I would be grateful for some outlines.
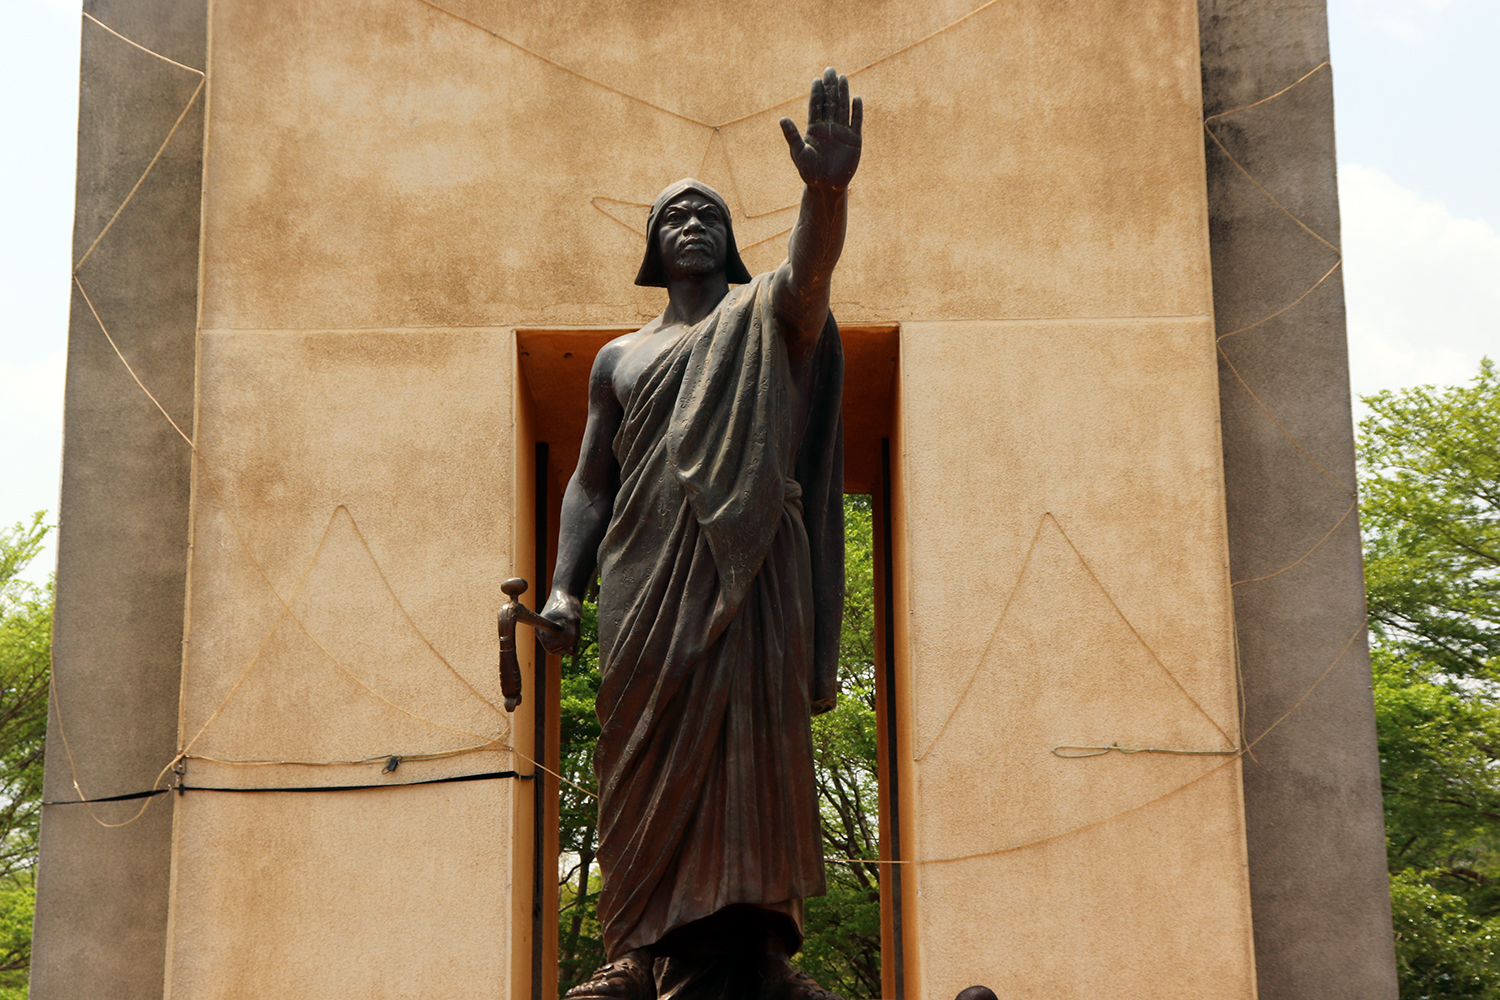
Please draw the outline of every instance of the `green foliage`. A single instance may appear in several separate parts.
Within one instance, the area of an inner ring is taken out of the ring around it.
[[[840,649],[840,693],[837,708],[813,720],[815,771],[826,855],[837,858],[879,858],[879,841],[874,629],[875,618],[872,513],[869,496],[846,496],[846,597]],[[881,989],[879,865],[832,862],[827,865],[828,894],[805,902],[806,939],[796,964],[826,988],[848,997],[880,997]]]
[[[1368,600],[1375,641],[1372,658],[1396,941],[1402,998],[1500,998],[1500,684],[1500,379],[1487,359],[1471,384],[1444,389],[1425,387],[1367,397],[1372,415],[1362,422],[1359,449]]]
[[[1402,1000],[1452,997],[1467,1000],[1497,1000],[1500,996],[1500,919],[1476,917],[1461,896],[1443,892],[1427,883],[1417,870],[1394,871],[1391,878],[1392,905]]]
[[[0,1000],[25,997],[29,964],[34,887],[50,660],[52,587],[31,585],[16,577],[39,551],[48,530],[39,511],[31,521],[0,532]]]
[[[874,596],[870,497],[847,497],[846,502],[846,600],[840,660],[841,691],[837,708],[814,720],[813,731],[816,774],[826,851],[830,856],[879,859],[878,791],[874,697]],[[593,599],[585,601],[578,654],[563,659],[560,712],[561,774],[575,785],[563,784],[560,791],[559,990],[564,993],[605,961],[598,920],[597,801],[574,786],[598,791],[591,761],[599,730],[594,701],[599,687],[597,613]],[[806,940],[797,964],[825,986],[852,998],[881,996],[879,865],[828,865],[828,896],[806,901]]]
[[[1500,377],[1490,359],[1483,360],[1478,376],[1467,385],[1442,389],[1427,387],[1378,394],[1365,399],[1373,414],[1361,423],[1362,517],[1366,534],[1366,574],[1373,628],[1382,640],[1416,655],[1446,675],[1500,680],[1500,475]]]
[[[597,795],[597,781],[593,769],[593,752],[600,730],[594,704],[599,686],[597,608],[592,595],[584,602],[578,651],[563,660],[560,708],[560,774],[570,782],[560,785],[559,804],[559,988],[561,993],[584,980],[606,960],[597,913],[597,903],[601,880],[596,863],[598,816],[596,799],[582,789]]]
[[[28,871],[0,881],[0,1000],[26,1000],[27,986],[35,892],[33,873]]]

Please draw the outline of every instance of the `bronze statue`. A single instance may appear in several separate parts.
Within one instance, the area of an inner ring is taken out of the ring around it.
[[[600,791],[601,925],[610,962],[568,995],[575,1000],[813,999],[831,996],[786,962],[801,946],[802,899],[825,892],[809,718],[834,706],[843,581],[842,347],[829,308],[830,280],[844,242],[847,196],[861,151],[861,104],[831,67],[812,84],[806,136],[787,118],[780,123],[805,188],[785,263],[752,279],[738,255],[726,202],[702,182],[684,178],[663,191],[650,210],[646,251],[636,284],[667,288],[668,307],[645,327],[606,344],[593,365],[581,458],[563,498],[554,586],[542,613],[562,629],[537,633],[550,652],[564,652],[576,645],[581,599],[598,563],[601,687],[596,705],[602,728],[595,759]]]

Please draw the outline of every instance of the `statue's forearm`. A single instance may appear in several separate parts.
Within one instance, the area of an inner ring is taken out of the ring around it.
[[[557,559],[553,579],[553,593],[560,591],[580,601],[586,592],[594,572],[598,548],[607,530],[611,512],[610,501],[605,495],[593,493],[584,487],[576,474],[569,482],[562,500]]]
[[[799,217],[790,237],[788,256],[788,272],[778,307],[781,313],[795,328],[800,339],[817,338],[829,308],[832,273],[843,249],[847,219],[847,190],[808,185],[804,188]]]

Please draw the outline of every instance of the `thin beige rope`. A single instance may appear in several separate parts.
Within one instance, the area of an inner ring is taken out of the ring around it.
[[[1309,549],[1301,556],[1293,562],[1272,573],[1257,577],[1232,582],[1231,586],[1260,582],[1274,578],[1296,567],[1312,555],[1318,548],[1322,546],[1357,508],[1358,502],[1357,498],[1353,498],[1344,512],[1330,529]]]
[[[131,189],[103,228],[73,267],[74,276],[115,223],[163,154],[168,145],[205,87],[206,77],[203,71],[171,59],[127,37],[86,12],[82,12],[82,16],[120,40],[156,58],[197,75],[200,81],[155,153]]]
[[[62,740],[71,776],[71,784],[91,819],[103,828],[118,829],[132,824],[142,818],[156,796],[146,797],[137,811],[123,822],[107,822],[95,812],[93,804],[81,788],[80,776],[64,723],[57,685],[57,677],[54,672],[49,679],[51,709],[55,714],[59,734]],[[172,759],[158,774],[151,784],[150,791],[156,791],[162,779],[181,758],[180,754]]]
[[[137,42],[122,34],[87,12],[83,10],[82,16],[115,37],[140,50],[154,57],[172,65],[196,74],[201,77],[205,75],[203,71],[176,61]]]
[[[1342,252],[1337,246],[1314,230],[1288,209],[1234,157],[1208,124],[1212,121],[1260,106],[1283,96],[1322,70],[1331,66],[1326,60],[1305,73],[1295,81],[1272,94],[1246,105],[1205,117],[1202,126],[1215,144],[1236,169],[1248,180],[1283,214],[1303,230],[1336,254],[1338,258],[1316,282],[1292,302],[1255,322],[1216,337],[1218,352],[1237,380],[1276,427],[1299,452],[1326,477],[1339,486],[1353,498],[1356,491],[1326,470],[1281,423],[1253,390],[1223,349],[1222,341],[1256,328],[1285,313],[1305,300],[1342,265]]]
[[[204,474],[223,505],[224,499],[194,441],[186,435],[152,393],[146,387],[132,368],[115,342],[89,298],[80,281],[77,279],[77,271],[88,258],[137,192],[145,178],[155,166],[170,140],[182,123],[199,94],[202,91],[205,82],[200,82],[181,114],[141,176],[114,214],[74,267],[74,279],[98,325],[135,382],[157,407],[166,419],[193,450],[200,463],[202,463]],[[1049,513],[1043,515],[1022,566],[1014,588],[1012,590],[985,651],[985,654],[980,657],[981,664],[985,655],[988,654],[1017,592],[1022,578],[1023,578],[1040,535],[1042,526],[1047,517],[1051,517],[1064,539],[1121,619],[1136,637],[1153,659],[1164,672],[1168,675],[1178,687],[1211,723],[1228,738],[1220,726],[1186,690],[1134,628],[1099,580],[1099,579],[1055,517]],[[490,34],[494,37],[563,71],[594,84],[626,98],[651,107],[674,117],[718,131],[719,128],[752,118],[796,101],[798,98],[796,96],[749,114],[721,123],[718,127],[660,106],[602,82],[595,80],[541,54],[504,37],[485,27],[437,6],[431,0],[421,0],[426,5],[454,17]],[[1058,834],[1023,844],[988,852],[967,855],[955,858],[932,859],[928,862],[921,861],[873,861],[869,859],[829,859],[831,861],[851,861],[857,863],[940,863],[946,861],[966,860],[977,857],[989,856],[1021,849],[1045,842],[1074,832],[1089,828],[1119,816],[1125,815],[1155,803],[1198,782],[1233,761],[1226,761],[1183,785],[1163,795],[1126,810]],[[361,680],[349,671],[310,634],[306,627],[291,610],[288,603],[274,587],[258,560],[255,558],[233,518],[228,514],[227,504],[224,504],[225,516],[252,560],[256,568],[283,606],[283,614],[278,617],[276,628],[289,615],[315,645],[334,663],[368,692],[399,711],[401,711],[413,718],[444,729],[451,728],[423,719],[407,711],[377,693]],[[1296,82],[1270,96],[1238,109],[1227,111],[1206,118],[1203,123],[1208,134],[1241,173],[1242,173],[1281,211],[1302,228],[1336,253],[1340,250],[1313,230],[1288,210],[1233,157],[1214,133],[1207,122],[1236,112],[1252,108],[1282,95],[1328,64],[1325,62],[1307,73]],[[1232,754],[1236,756],[1248,752],[1256,744],[1299,708],[1338,663],[1360,633],[1358,630],[1345,645],[1335,660],[1291,708],[1273,723],[1262,735],[1239,751],[1174,751],[1159,748],[1121,748],[1112,744],[1109,748],[1083,748],[1105,753],[1118,750],[1125,753],[1154,752],[1154,753],[1182,753],[1183,754]],[[432,645],[414,623],[379,565],[350,511],[344,508],[346,516],[348,516],[373,563],[376,565],[377,570],[394,601],[395,601],[408,622],[419,636],[449,670],[459,677],[467,687],[495,710],[499,710],[460,674],[448,662]],[[403,759],[435,759],[443,756],[453,756],[461,753],[477,752],[482,750],[506,749],[553,776],[590,796],[594,796],[594,793],[563,777],[550,769],[533,760],[527,755],[513,747],[500,746],[497,740],[492,740],[487,743],[454,751],[445,751],[430,755],[404,755]],[[898,50],[893,52],[859,68],[849,75],[855,75],[904,53],[971,18],[996,3],[1000,0],[990,0],[966,15]],[[1230,367],[1243,386],[1273,421],[1278,428],[1298,449],[1311,462],[1326,476],[1341,486],[1345,485],[1330,474],[1305,451],[1275,418],[1249,387],[1237,370],[1230,362]],[[1280,315],[1302,301],[1326,280],[1338,266],[1337,261],[1310,289],[1288,306],[1253,324],[1219,337],[1218,340],[1246,331]],[[62,721],[61,704],[56,699],[55,685],[54,685],[54,708],[58,713],[59,732],[63,740],[73,777],[73,786],[82,799],[84,797],[78,780],[77,769]],[[130,44],[171,64],[196,73],[202,78],[202,71],[193,69],[152,51],[120,34],[90,15],[83,15],[101,27]],[[1349,515],[1347,511],[1323,539],[1294,563],[1276,573],[1255,580],[1266,579],[1284,572],[1306,559],[1313,551],[1336,530],[1339,524]],[[312,560],[309,563],[308,569],[305,570],[292,594],[294,598],[311,567],[311,566],[326,539],[338,510],[336,507]],[[104,823],[97,815],[94,815],[92,807],[86,806],[95,820],[108,827],[124,826],[139,819],[152,800],[147,799],[134,818],[117,824]],[[164,768],[153,784],[153,790],[162,777],[175,765],[187,756],[186,751],[173,758],[173,760]],[[960,705],[970,689],[980,667],[977,663],[974,672],[971,675],[968,683],[959,699]],[[754,243],[747,245],[746,249],[790,232],[790,228]],[[250,667],[254,665],[255,657],[247,667],[231,690],[230,695],[236,690]],[[959,706],[955,705],[954,712],[945,720],[937,736],[941,737],[951,719]],[[267,761],[241,761],[241,762],[222,761],[223,763],[241,763],[247,765],[271,764]],[[760,217],[760,215],[773,214],[774,212],[786,210],[787,206],[749,217]],[[729,166],[731,182],[738,189],[731,162]],[[937,737],[922,755],[914,759],[921,760],[932,748],[936,742]],[[209,719],[210,723],[227,702],[228,697]],[[192,742],[195,742],[207,727],[207,723],[201,727]],[[593,206],[607,216],[609,214],[598,208],[597,199],[591,199]],[[637,232],[631,227],[615,218],[618,223],[634,232]],[[621,204],[637,204],[638,203],[618,202],[616,199],[601,199],[607,201],[614,201]],[[385,757],[371,759],[369,761],[359,761],[354,763],[374,762],[375,760],[383,760]],[[731,158],[726,145],[725,154],[727,162]],[[316,762],[290,762],[290,763],[314,764]],[[479,734],[465,733],[483,739]],[[1239,582],[1255,582],[1253,579]],[[1054,748],[1054,751],[1070,748]],[[1361,623],[1360,631],[1364,628],[1364,622]],[[460,730],[449,730],[454,732],[464,732]],[[1224,353],[1220,347],[1221,356]],[[203,757],[199,759],[214,759]],[[1229,363],[1226,355],[1226,363]],[[259,656],[259,649],[256,656]],[[1088,754],[1090,756],[1098,754]]]
[[[913,756],[914,762],[925,759],[941,738],[967,697],[1000,632],[1002,626],[1019,590],[1040,540],[1042,529],[1049,518],[1100,593],[1151,659],[1204,718],[1230,743],[1236,742],[1189,691],[1159,657],[1127,617],[1067,533],[1053,513],[1047,512],[1042,514],[1020,569],[984,650],[979,656],[959,697],[932,739],[921,753]]]
[[[1333,475],[1312,457],[1281,423],[1266,405],[1251,388],[1220,345],[1217,349],[1221,357],[1244,389],[1283,435],[1303,456],[1306,460],[1320,471],[1324,476],[1344,490],[1350,497],[1355,497],[1356,493],[1352,488]]]
[[[717,123],[711,123],[661,105],[590,76],[500,33],[495,30],[443,7],[431,0],[416,0],[426,6],[487,34],[501,42],[562,72],[633,102],[686,122],[716,131],[751,119],[806,98],[805,94],[797,94],[752,112]],[[1000,2],[1002,0],[987,0],[978,7],[922,37],[857,68],[845,75],[853,77],[908,52],[958,26]]]
[[[1230,337],[1235,336],[1256,328],[1278,317],[1298,305],[1320,287],[1342,264],[1341,257],[1310,287],[1289,304],[1263,318],[1252,323],[1216,337],[1216,342],[1220,342]]]
[[[206,85],[206,78],[201,80],[166,136],[146,167],[112,216],[84,253],[74,265],[73,270],[75,275],[115,223],[142,185],[165,151],[168,145]]]
[[[202,466],[205,477],[219,500],[226,520],[235,534],[246,554],[272,593],[285,610],[285,614],[319,650],[332,663],[342,672],[368,693],[395,710],[419,722],[457,734],[484,740],[489,739],[483,734],[445,725],[426,718],[410,711],[397,704],[376,691],[367,683],[351,671],[316,638],[291,608],[289,601],[278,591],[241,532],[238,525],[229,513],[227,503],[202,457],[195,448],[194,453]],[[340,509],[344,505],[339,505],[332,514],[316,549],[298,584],[298,588],[320,553]],[[217,717],[227,703],[229,695],[209,719],[211,723]],[[209,723],[207,721],[187,747],[197,740]],[[244,673],[248,673],[248,665]],[[485,700],[493,708],[492,704]]]
[[[1047,836],[997,849],[950,857],[922,859],[875,859],[826,857],[825,861],[843,863],[874,864],[904,864],[908,865],[941,864],[971,860],[1011,853],[1059,839],[1103,824],[1156,804],[1183,791],[1242,758],[1300,708],[1341,661],[1358,638],[1364,634],[1368,620],[1366,616],[1329,665],[1297,700],[1256,738],[1238,750],[1222,752],[1229,759],[1217,764],[1188,781],[1146,801],[1109,815]]]

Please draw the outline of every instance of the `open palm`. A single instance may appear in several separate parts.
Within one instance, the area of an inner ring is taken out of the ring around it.
[[[804,183],[812,187],[842,189],[848,186],[858,166],[861,150],[862,101],[857,97],[850,99],[847,77],[838,75],[830,66],[811,85],[806,136],[801,135],[791,118],[781,118],[780,124],[789,147],[792,159]]]

